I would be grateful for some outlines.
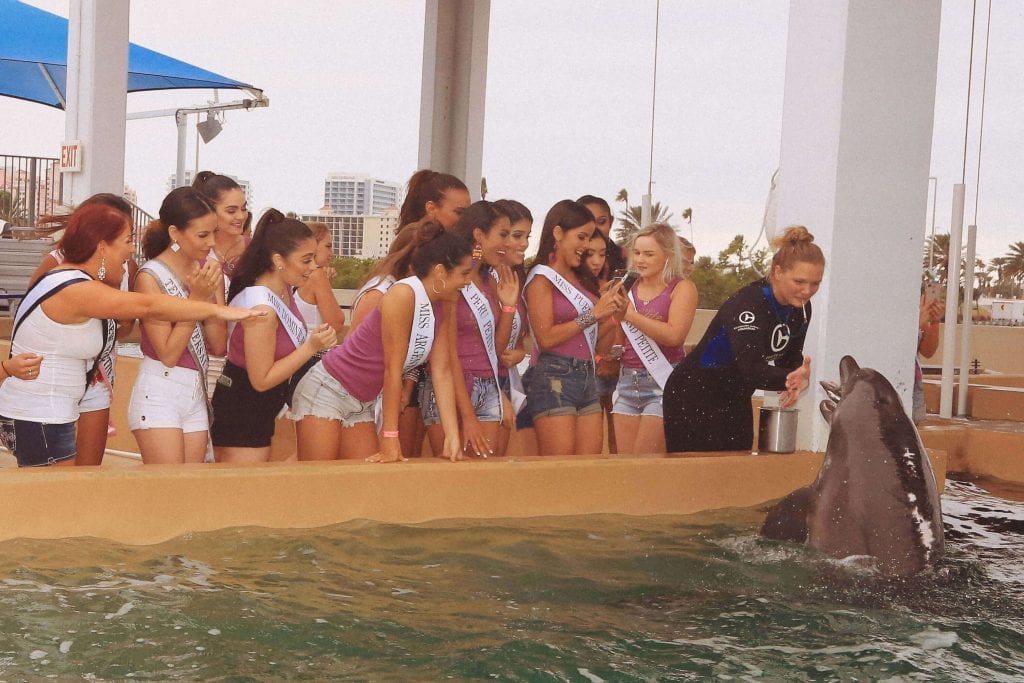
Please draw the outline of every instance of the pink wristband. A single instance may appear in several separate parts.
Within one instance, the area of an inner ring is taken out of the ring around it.
[[[383,438],[399,438],[399,431],[381,431],[379,435]]]
[[[515,313],[516,311],[517,310],[515,306],[503,305],[501,307],[502,312],[507,313]]]

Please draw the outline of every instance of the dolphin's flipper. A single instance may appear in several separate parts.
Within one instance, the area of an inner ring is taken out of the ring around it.
[[[809,486],[796,490],[768,509],[766,518],[760,531],[761,535],[775,540],[805,543],[808,536],[807,520],[816,500],[816,495]]]
[[[830,426],[832,422],[832,418],[837,406],[836,402],[829,400],[822,400],[819,405],[821,414]]]

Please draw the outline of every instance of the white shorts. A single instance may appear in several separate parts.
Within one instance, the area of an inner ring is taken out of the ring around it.
[[[128,422],[131,430],[162,428],[180,429],[185,433],[209,431],[209,417],[206,400],[198,371],[181,367],[169,368],[159,361],[146,357],[141,361],[128,408]]]
[[[79,413],[91,412],[109,409],[112,402],[112,393],[105,383],[101,382],[96,382],[87,386],[85,393],[79,403]]]

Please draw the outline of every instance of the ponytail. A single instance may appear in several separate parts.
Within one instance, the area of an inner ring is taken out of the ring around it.
[[[229,287],[228,302],[244,289],[253,285],[260,276],[274,269],[272,254],[278,254],[285,258],[295,251],[305,240],[313,239],[313,233],[305,223],[287,217],[277,209],[269,208],[257,222],[252,240],[246,248],[238,262]]]

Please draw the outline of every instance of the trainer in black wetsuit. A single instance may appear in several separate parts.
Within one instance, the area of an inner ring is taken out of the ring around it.
[[[786,390],[786,376],[803,364],[802,351],[811,310],[809,302],[801,308],[779,304],[767,279],[748,284],[722,305],[699,343],[673,371],[664,390],[663,407],[667,452],[747,450],[751,448],[753,437],[751,397],[755,389]]]

